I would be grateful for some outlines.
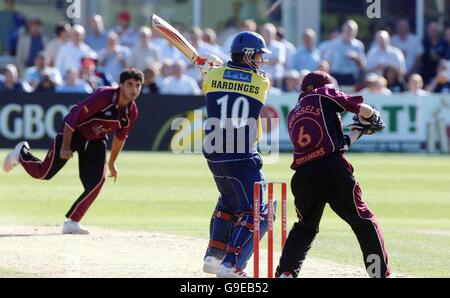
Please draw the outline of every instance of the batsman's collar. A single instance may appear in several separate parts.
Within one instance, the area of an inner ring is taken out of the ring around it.
[[[241,64],[236,64],[231,61],[228,61],[227,64],[228,68],[229,67],[240,69],[248,70],[253,71],[253,70],[249,65]]]

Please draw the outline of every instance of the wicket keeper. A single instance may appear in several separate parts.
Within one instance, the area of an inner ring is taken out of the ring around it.
[[[349,96],[333,88],[332,79],[327,73],[316,71],[308,74],[304,79],[302,83],[300,96],[295,107],[288,116],[288,127],[291,141],[294,146],[294,158],[291,168],[295,171],[291,183],[292,192],[295,198],[295,203],[298,220],[291,230],[282,253],[276,275],[280,277],[297,277],[307,254],[316,235],[319,231],[319,225],[326,203],[345,221],[350,225],[357,238],[362,251],[367,272],[372,277],[389,277],[390,271],[388,256],[380,228],[374,215],[369,208],[363,201],[361,188],[353,175],[353,166],[344,158],[344,153],[350,145],[363,135],[376,133],[385,127],[378,111],[363,103],[363,96]],[[355,123],[350,126],[352,132],[348,135],[344,135],[340,115],[343,111],[356,114]]]
[[[97,197],[105,181],[106,169],[106,156],[107,146],[106,142],[108,135],[114,133],[108,165],[111,177],[116,180],[118,173],[115,163],[138,116],[138,111],[135,99],[139,96],[144,78],[143,74],[135,69],[128,69],[120,74],[120,84],[118,88],[108,87],[100,88],[85,100],[74,106],[64,120],[64,127],[52,142],[49,150],[43,162],[33,155],[27,142],[21,142],[4,159],[3,166],[4,172],[9,172],[20,163],[31,177],[42,180],[50,180],[64,167],[68,160],[72,158],[74,152],[78,152],[80,178],[85,190],[66,214],[66,220],[63,227],[63,234],[89,234],[88,230],[80,225],[81,220]]]

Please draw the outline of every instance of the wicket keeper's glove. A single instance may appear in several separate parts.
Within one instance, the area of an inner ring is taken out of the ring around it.
[[[352,120],[356,121],[348,126],[351,130],[357,129],[362,131],[361,135],[370,135],[378,132],[384,129],[385,127],[384,121],[382,119],[379,112],[378,111],[374,109],[374,111],[371,117],[367,119],[359,115],[355,115]]]
[[[220,58],[215,55],[211,54],[204,54],[202,55],[198,56],[206,62],[203,64],[199,64],[195,61],[195,66],[200,72],[202,76],[205,76],[208,71],[213,68],[222,66],[223,62]]]

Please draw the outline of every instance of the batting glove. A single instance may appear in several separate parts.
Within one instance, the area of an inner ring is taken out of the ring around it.
[[[204,76],[205,76],[210,69],[218,67],[223,66],[223,62],[220,58],[215,55],[211,54],[203,54],[205,55],[200,55],[194,64],[197,69],[199,70],[203,77]]]

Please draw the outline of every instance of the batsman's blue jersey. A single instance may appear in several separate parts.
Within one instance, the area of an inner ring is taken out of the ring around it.
[[[270,84],[268,78],[261,72],[255,71],[248,67],[233,64],[232,62],[228,62],[225,66],[210,70],[205,77],[203,87],[206,97],[207,119],[205,128],[206,132],[206,136],[203,151],[206,158],[211,161],[225,161],[242,160],[257,155],[257,145],[261,138],[262,132],[260,121],[260,112],[265,103],[267,94]]]

